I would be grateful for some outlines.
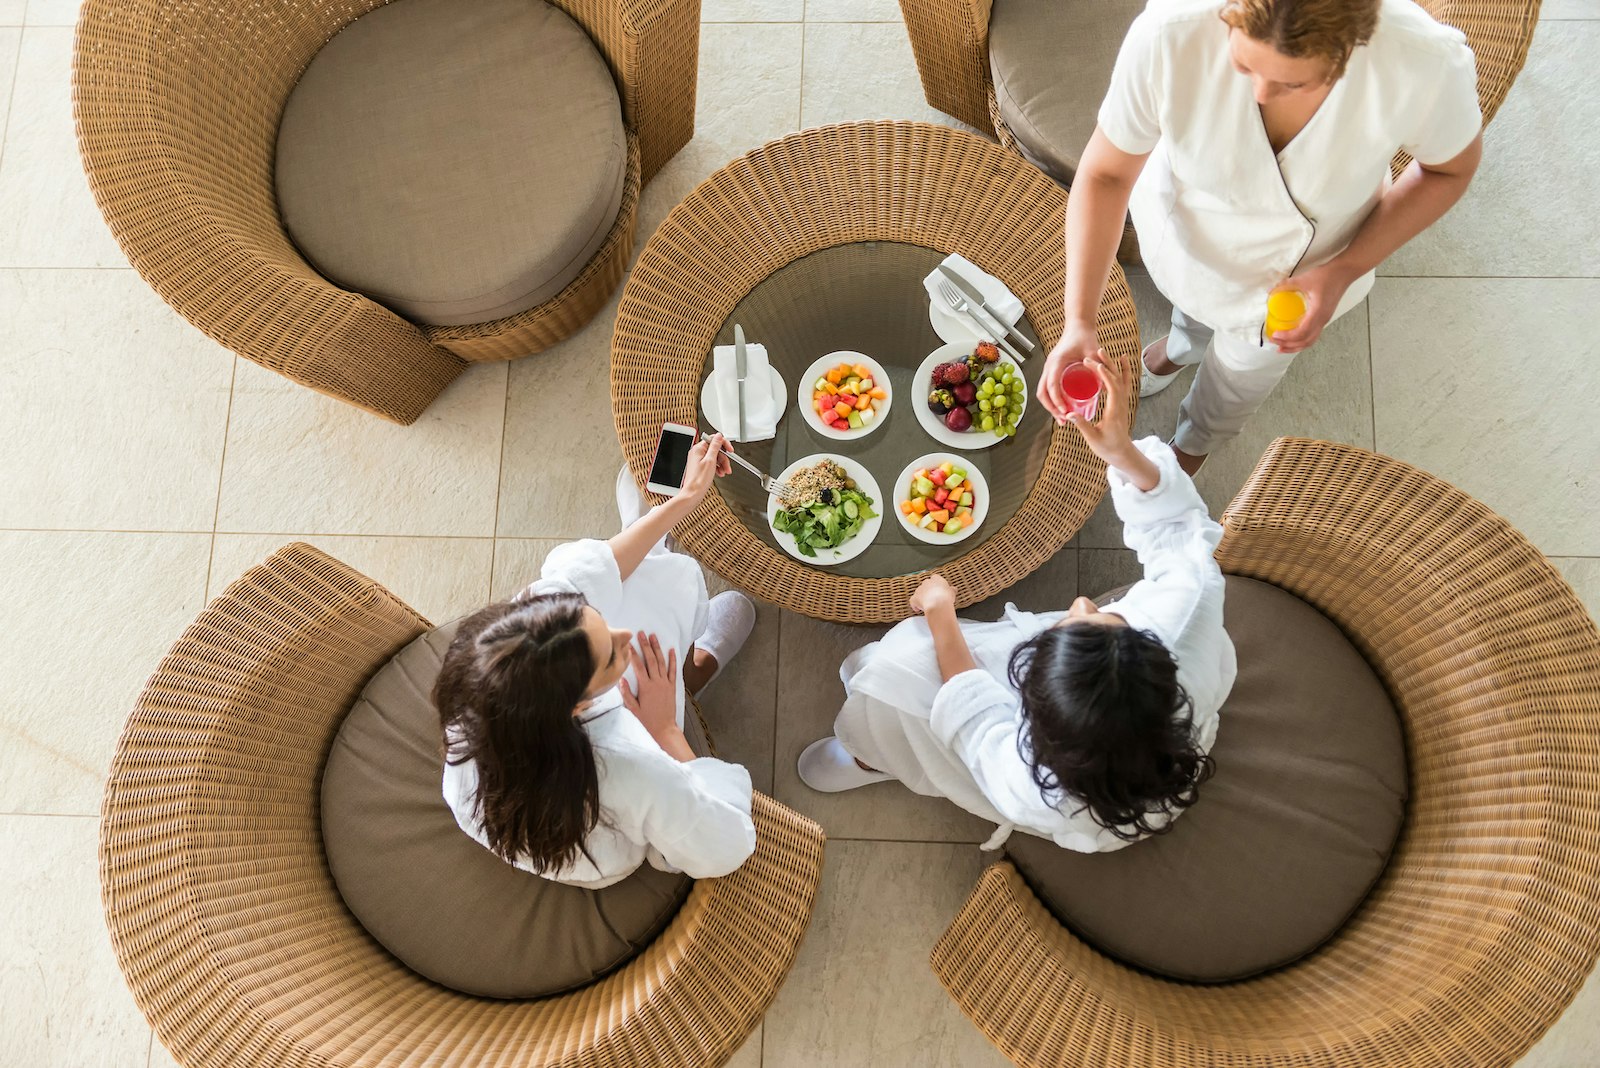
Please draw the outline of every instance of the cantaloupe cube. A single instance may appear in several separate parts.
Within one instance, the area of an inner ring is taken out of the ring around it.
[[[934,521],[941,524],[947,522],[950,518],[950,511],[943,509],[931,510],[926,514],[932,517]]]
[[[850,412],[853,410],[851,405],[842,401],[838,401],[835,405],[834,409],[837,415],[841,418],[847,418]]]
[[[927,512],[927,501],[923,498],[915,498],[910,502],[913,509],[919,516]]]

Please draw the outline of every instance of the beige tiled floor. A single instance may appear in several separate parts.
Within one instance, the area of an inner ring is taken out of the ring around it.
[[[0,0],[0,584],[13,602],[0,638],[0,922],[0,1066],[171,1068],[124,987],[101,923],[95,864],[95,821],[103,776],[126,710],[157,658],[206,601],[279,543],[306,539],[373,575],[434,619],[446,619],[524,584],[556,540],[610,529],[610,483],[618,461],[606,395],[606,350],[615,304],[579,335],[542,357],[468,373],[412,428],[400,430],[300,389],[224,352],[168,310],[132,272],[95,211],[74,148],[67,81],[76,0]],[[1224,506],[1266,441],[1280,433],[1310,434],[1382,449],[1439,471],[1517,521],[1592,608],[1600,611],[1600,425],[1593,416],[1598,351],[1585,315],[1600,298],[1600,209],[1594,179],[1600,135],[1588,60],[1600,46],[1600,2],[1550,0],[1526,70],[1487,137],[1487,161],[1466,203],[1388,264],[1370,303],[1351,314],[1297,367],[1242,438],[1215,456],[1200,482],[1212,507]],[[840,655],[875,635],[765,610],[749,652],[705,701],[724,753],[749,765],[758,785],[823,822],[831,834],[823,896],[794,972],[765,1022],[733,1062],[740,1068],[824,1065],[918,1066],[1003,1064],[940,992],[924,960],[975,874],[983,826],[943,805],[885,785],[838,798],[813,794],[796,781],[793,757],[827,725]],[[730,157],[804,125],[880,116],[944,121],[924,103],[894,0],[705,0],[697,138],[644,190],[641,242],[687,191]],[[1125,582],[1134,563],[1103,511],[1068,550],[1007,596],[1039,609]],[[1586,1068],[1600,1062],[1600,980],[1595,980],[1523,1064],[1526,1068]],[[1169,310],[1147,280],[1133,277],[1144,333],[1155,336]],[[1182,388],[1144,405],[1139,422],[1151,433],[1169,432]],[[972,610],[992,617],[1004,596]]]

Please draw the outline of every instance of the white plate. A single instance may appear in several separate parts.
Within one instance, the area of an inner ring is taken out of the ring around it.
[[[846,441],[868,436],[884,424],[894,401],[893,390],[886,371],[880,363],[861,353],[847,350],[840,350],[821,357],[809,367],[798,383],[797,396],[798,407],[806,424],[813,432],[830,441]],[[870,369],[875,386],[881,386],[887,394],[873,421],[860,428],[842,432],[828,428],[821,422],[813,405],[813,383],[828,370],[842,363],[861,364]]]
[[[953,544],[970,536],[985,520],[989,505],[989,489],[986,478],[967,458],[955,453],[932,453],[919,457],[910,463],[900,474],[893,490],[891,503],[903,529],[920,541],[937,545]],[[899,509],[900,501],[909,499],[911,479],[916,470],[937,465],[948,460],[966,469],[968,479],[973,483],[975,500],[972,514],[973,522],[954,535],[937,533],[914,526]]]
[[[818,549],[815,556],[809,557],[802,554],[793,535],[779,531],[771,525],[779,506],[776,498],[769,496],[766,509],[769,526],[780,547],[788,554],[801,562],[821,566],[829,566],[854,559],[869,548],[879,532],[885,507],[885,502],[878,484],[869,471],[856,460],[836,454],[819,453],[797,460],[776,476],[778,481],[785,481],[801,470],[827,459],[838,463],[857,484],[858,489],[871,499],[876,516],[866,521],[856,535],[836,549]]]
[[[917,390],[916,402],[911,405],[921,426],[936,441],[950,448],[963,451],[986,448],[1008,439],[996,435],[991,431],[978,430],[975,422],[974,429],[964,432],[951,431],[945,424],[942,417],[935,415],[928,407],[925,396],[935,388],[931,381],[932,370],[938,364],[964,358],[972,353],[976,343],[945,344],[932,352],[917,369],[912,380],[913,387]],[[1024,376],[1024,388],[1020,396],[1022,406],[1020,410],[1025,418],[1030,392]],[[1009,362],[1002,351],[1001,362]]]
[[[733,413],[728,427],[724,427],[721,418],[719,394],[713,387],[712,376],[708,375],[702,386],[700,397],[700,411],[713,429],[724,434],[731,441],[738,441],[732,431],[737,427],[737,412]],[[772,396],[777,410],[774,425],[779,424],[786,413],[788,400],[787,387],[780,373],[769,364]]]

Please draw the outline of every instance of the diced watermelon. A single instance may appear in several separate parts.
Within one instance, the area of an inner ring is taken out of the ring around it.
[[[942,469],[936,468],[929,471],[927,478],[936,485],[943,486],[947,478],[946,474]]]

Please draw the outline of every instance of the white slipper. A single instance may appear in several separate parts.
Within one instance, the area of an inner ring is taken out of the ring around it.
[[[798,773],[804,783],[815,791],[833,793],[892,780],[893,776],[882,772],[865,770],[835,736],[831,735],[808,745],[798,759]]]
[[[615,498],[622,530],[628,528],[643,515],[645,501],[638,485],[634,481],[629,468],[626,462],[619,471],[615,485]]]
[[[1156,345],[1163,343],[1166,339],[1162,338],[1145,347],[1141,355],[1141,381],[1139,394],[1141,398],[1148,398],[1161,392],[1173,383],[1181,372],[1183,367],[1169,374],[1159,375],[1151,371],[1146,360],[1149,353]]]
[[[752,601],[743,593],[736,591],[727,591],[712,598],[709,603],[709,616],[706,631],[695,641],[695,647],[713,657],[718,668],[696,694],[702,694],[720,676],[728,663],[736,656],[751,634],[756,621],[756,610]]]

